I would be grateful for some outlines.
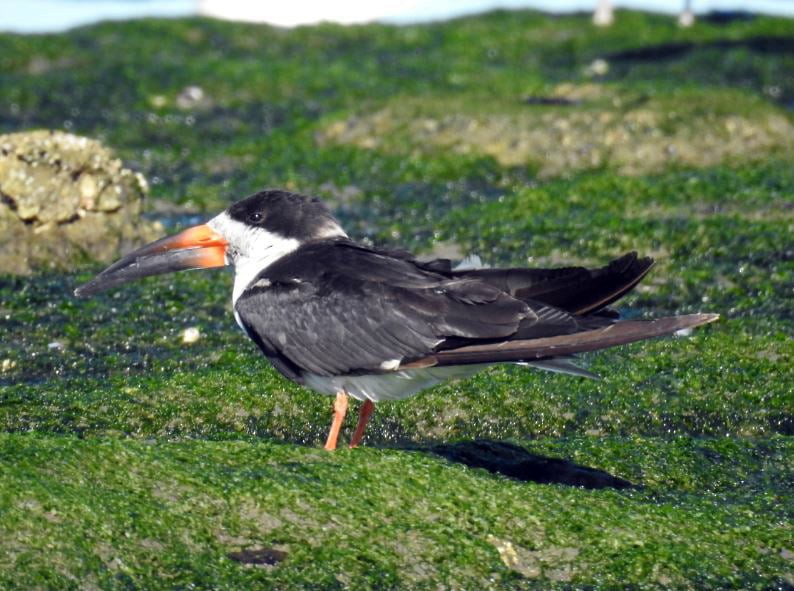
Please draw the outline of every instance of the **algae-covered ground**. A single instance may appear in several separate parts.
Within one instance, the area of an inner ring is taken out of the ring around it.
[[[554,17],[531,12],[500,12],[448,22],[417,26],[304,27],[292,30],[192,19],[107,23],[50,36],[0,35],[0,132],[56,127],[103,140],[153,184],[148,213],[173,228],[196,222],[262,186],[280,186],[324,196],[356,238],[443,255],[477,252],[490,264],[600,264],[630,249],[653,255],[658,264],[640,288],[620,305],[625,316],[644,317],[699,311],[719,312],[723,320],[684,336],[642,343],[585,357],[600,382],[507,366],[427,392],[408,401],[378,405],[364,448],[327,453],[319,449],[330,418],[330,401],[285,381],[269,367],[231,319],[229,274],[221,271],[153,278],[83,302],[70,292],[100,268],[82,263],[72,273],[0,278],[0,588],[5,589],[550,589],[781,589],[794,587],[793,467],[794,311],[794,21],[769,18],[704,21],[681,31],[670,18],[621,11],[613,28],[595,30],[585,16]],[[182,343],[184,329],[199,328],[198,342]]]

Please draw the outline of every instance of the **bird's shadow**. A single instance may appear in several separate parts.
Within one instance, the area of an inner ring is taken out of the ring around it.
[[[549,484],[560,484],[595,489],[611,488],[622,489],[636,487],[630,482],[604,471],[580,465],[570,461],[530,453],[520,446],[507,442],[488,440],[476,440],[449,444],[442,444],[427,446],[411,446],[404,449],[425,452],[442,457],[451,462],[459,463],[472,468],[482,468],[492,473],[502,475],[519,481]]]

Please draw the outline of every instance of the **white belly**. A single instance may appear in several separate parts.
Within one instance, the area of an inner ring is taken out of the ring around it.
[[[304,374],[304,382],[307,387],[324,394],[332,395],[343,390],[349,395],[358,400],[370,400],[374,402],[405,399],[423,390],[434,386],[444,381],[468,378],[488,366],[483,364],[477,365],[438,367],[406,370],[383,374],[359,375],[330,377],[311,374]]]
[[[356,400],[370,400],[374,402],[405,399],[423,390],[449,380],[466,379],[493,364],[474,364],[457,366],[435,367],[398,371],[392,373],[352,376],[329,377],[312,374],[304,374],[304,385],[316,391],[330,396],[344,390]],[[577,366],[571,357],[560,357],[533,362],[520,362],[515,365],[528,366],[543,370],[590,378],[598,379],[597,375]]]

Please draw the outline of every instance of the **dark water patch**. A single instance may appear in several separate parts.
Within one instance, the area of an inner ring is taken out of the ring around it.
[[[56,384],[72,378],[100,378],[118,374],[130,375],[146,373],[193,371],[215,361],[230,344],[245,341],[238,334],[227,305],[226,277],[211,274],[207,277],[175,276],[163,281],[155,280],[129,284],[125,288],[86,300],[77,300],[71,291],[88,276],[44,274],[31,277],[5,277],[0,280],[0,328],[9,338],[0,339],[0,361],[5,360],[6,367],[0,374],[0,383],[10,385]],[[198,328],[201,336],[198,342],[185,343],[183,332],[189,327]]]
[[[404,182],[395,186],[387,193],[379,192],[338,208],[336,212],[345,227],[352,230],[351,234],[361,239],[398,246],[410,250],[427,247],[438,237],[439,221],[445,218],[451,211],[464,209],[474,204],[481,204],[496,201],[504,194],[504,189],[485,178],[470,178],[445,183],[426,181]]]
[[[744,10],[713,10],[697,18],[701,21],[719,25],[728,25],[733,23],[748,22],[758,19],[758,14]]]
[[[772,54],[789,55],[794,53],[794,37],[776,36],[757,36],[743,39],[720,39],[698,42],[674,42],[629,49],[611,53],[605,55],[604,59],[613,62],[650,61],[655,62],[659,60],[674,59],[679,58],[695,50],[708,49],[728,50],[738,48],[744,48],[762,54]]]
[[[560,106],[564,107],[569,106],[576,106],[580,105],[582,101],[563,97],[545,96],[528,96],[523,98],[521,102],[526,105],[533,106]]]

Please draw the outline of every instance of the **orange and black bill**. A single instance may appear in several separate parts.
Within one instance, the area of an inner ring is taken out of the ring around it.
[[[107,268],[90,281],[78,287],[74,292],[77,297],[86,297],[134,280],[149,276],[182,270],[220,267],[226,265],[226,240],[207,225],[198,225],[172,236],[166,237],[151,243],[127,255]]]

